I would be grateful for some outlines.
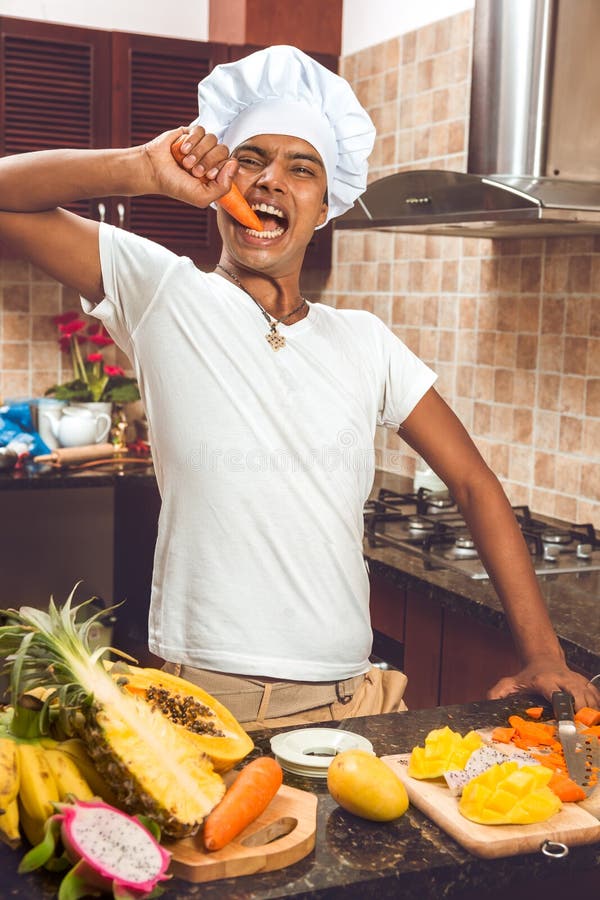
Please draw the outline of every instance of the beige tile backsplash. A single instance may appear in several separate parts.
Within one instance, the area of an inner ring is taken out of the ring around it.
[[[511,240],[491,240],[348,231],[334,234],[334,264],[324,286],[321,279],[309,277],[306,288],[314,297],[342,308],[365,308],[375,313],[439,374],[438,389],[462,419],[488,462],[499,476],[513,503],[527,503],[536,511],[600,525],[600,237]],[[472,13],[468,11],[342,59],[342,70],[371,114],[379,130],[369,172],[371,180],[402,169],[427,168],[466,169]],[[80,306],[75,295],[23,261],[0,260],[0,395],[4,397],[41,394],[51,384],[68,376],[65,357],[58,353],[53,315]],[[378,462],[386,468],[412,476],[416,457],[393,433],[377,430]]]
[[[488,462],[498,474],[513,503],[528,503],[536,511],[600,525],[600,238],[589,237],[490,241],[481,239],[349,231],[334,234],[334,265],[322,299],[339,307],[364,308],[376,313],[439,374],[438,389],[464,422]],[[468,11],[345,58],[341,67],[372,115],[379,131],[371,162],[370,181],[402,169],[445,168],[466,171],[472,14]],[[376,442],[381,466],[412,476],[416,457],[397,436],[380,428]]]

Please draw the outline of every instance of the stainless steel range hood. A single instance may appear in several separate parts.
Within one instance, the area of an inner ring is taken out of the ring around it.
[[[336,228],[357,228],[499,238],[600,233],[600,63],[597,46],[600,35],[600,0],[475,0],[468,165],[466,173],[441,170],[402,171],[373,182],[350,210],[336,221]]]

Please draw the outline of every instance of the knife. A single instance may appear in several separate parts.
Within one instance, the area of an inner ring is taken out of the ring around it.
[[[587,787],[586,762],[586,755],[578,741],[578,734],[574,719],[573,697],[566,691],[555,691],[552,695],[552,703],[554,715],[557,721],[558,736],[562,747],[569,776],[577,784],[582,787]]]

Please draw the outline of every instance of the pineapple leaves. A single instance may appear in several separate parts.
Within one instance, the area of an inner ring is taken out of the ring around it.
[[[88,632],[98,619],[121,604],[87,615],[86,607],[98,598],[93,597],[77,605],[73,605],[75,592],[81,583],[77,583],[64,604],[59,607],[51,596],[47,611],[28,606],[2,611],[9,623],[0,628],[0,658],[3,662],[2,671],[10,674],[10,689],[13,702],[22,695],[37,688],[51,689],[44,697],[40,723],[44,732],[48,728],[52,703],[58,698],[62,707],[89,705],[93,698],[81,686],[80,672],[98,667],[106,655],[112,652],[131,660],[130,656],[110,647],[98,647],[91,652]]]

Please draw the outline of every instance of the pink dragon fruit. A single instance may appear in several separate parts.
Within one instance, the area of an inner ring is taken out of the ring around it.
[[[55,803],[57,813],[47,820],[44,840],[25,855],[19,868],[21,872],[29,871],[49,863],[60,839],[64,852],[61,858],[65,865],[74,864],[61,883],[58,900],[73,900],[100,891],[111,892],[116,900],[139,900],[160,894],[158,883],[171,877],[166,874],[171,856],[158,842],[141,821],[101,801],[74,801],[69,803]],[[54,860],[50,867],[56,869],[61,867],[60,860]]]

